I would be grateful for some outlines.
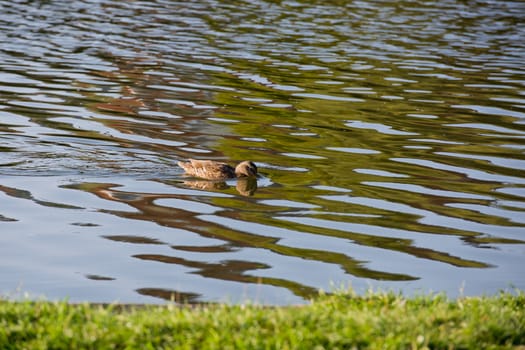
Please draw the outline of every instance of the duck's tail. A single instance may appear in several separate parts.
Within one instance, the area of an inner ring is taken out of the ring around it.
[[[191,166],[191,162],[178,161],[177,164],[180,167],[186,171],[187,171],[187,169]]]

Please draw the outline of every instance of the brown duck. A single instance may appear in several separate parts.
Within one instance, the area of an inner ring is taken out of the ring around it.
[[[252,161],[244,161],[238,164],[235,168],[225,163],[208,160],[200,160],[190,159],[186,162],[179,161],[178,165],[185,170],[186,173],[192,176],[205,179],[214,180],[221,180],[233,178],[248,177],[256,177],[257,173],[257,167]]]

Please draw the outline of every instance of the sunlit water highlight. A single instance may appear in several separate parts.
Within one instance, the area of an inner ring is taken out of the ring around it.
[[[525,31],[525,4],[521,1],[357,1],[339,2],[189,1],[0,1],[0,292],[15,298],[21,292],[74,301],[152,303],[173,299],[189,302],[241,301],[247,299],[273,304],[302,303],[320,290],[350,284],[360,292],[370,287],[400,290],[408,294],[420,291],[446,291],[449,295],[493,293],[512,286],[525,289]],[[261,175],[256,183],[240,180],[213,182],[185,177],[175,163],[185,158],[214,159],[233,163],[249,158],[258,164]]]

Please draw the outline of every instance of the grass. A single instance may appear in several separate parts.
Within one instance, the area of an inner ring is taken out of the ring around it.
[[[0,349],[378,349],[525,349],[525,292],[503,293],[496,296],[484,297],[469,297],[450,300],[443,295],[416,296],[408,298],[398,294],[375,292],[360,297],[350,292],[339,292],[331,295],[322,294],[306,306],[269,307],[254,305],[205,305],[193,307],[176,305],[123,307],[116,305],[103,306],[86,304],[77,305],[64,302],[26,301],[20,302],[0,301]]]

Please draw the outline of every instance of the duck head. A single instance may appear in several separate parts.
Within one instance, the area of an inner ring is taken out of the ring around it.
[[[240,163],[239,163],[235,169],[235,173],[237,177],[256,177],[257,175],[257,167],[253,162],[249,161],[244,161]]]

